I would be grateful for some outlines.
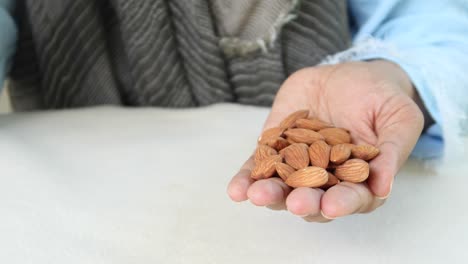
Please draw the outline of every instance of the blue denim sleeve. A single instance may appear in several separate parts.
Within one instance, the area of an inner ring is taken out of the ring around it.
[[[421,158],[433,158],[442,156],[444,147],[457,144],[457,139],[467,134],[468,126],[468,76],[465,72],[468,67],[468,0],[448,0],[444,1],[434,0],[387,0],[383,1],[361,0],[349,0],[349,9],[351,18],[354,23],[353,32],[353,45],[350,49],[329,57],[324,63],[338,63],[348,61],[352,61],[376,59],[385,59],[396,63],[408,74],[424,103],[426,108],[436,123],[422,135],[412,155]]]
[[[9,62],[11,57],[14,52],[17,35],[16,27],[13,19],[11,13],[13,9],[14,1],[12,0],[0,0],[0,89],[2,89],[6,74],[8,70]]]

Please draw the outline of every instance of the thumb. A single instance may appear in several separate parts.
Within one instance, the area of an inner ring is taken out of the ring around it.
[[[367,183],[375,196],[383,199],[389,196],[395,176],[406,161],[411,153],[422,131],[424,123],[424,119],[422,113],[414,102],[409,98],[403,98],[404,104],[393,104],[389,103],[387,107],[388,111],[383,110],[376,116],[375,127],[375,132],[378,137],[377,144],[380,150],[380,155],[370,162],[370,167],[371,173]]]

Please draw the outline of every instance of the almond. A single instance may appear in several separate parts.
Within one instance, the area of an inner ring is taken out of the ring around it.
[[[288,178],[290,174],[294,173],[296,170],[290,166],[284,163],[276,163],[276,170],[278,174],[285,182],[287,178]]]
[[[337,144],[339,145],[335,145],[331,148],[330,161],[336,164],[340,164],[348,160],[351,154],[351,148],[349,145],[351,144]]]
[[[258,143],[262,144],[266,144],[267,142],[282,136],[284,129],[277,127],[272,127],[274,128],[266,129],[258,139]]]
[[[350,148],[351,150],[355,147],[357,146],[351,143],[345,143],[342,145],[344,145]]]
[[[293,127],[298,119],[302,119],[307,118],[309,114],[309,110],[300,110],[293,113],[288,116],[280,123],[279,127],[285,129]]]
[[[297,128],[302,128],[317,131],[321,130],[325,128],[329,128],[334,127],[330,124],[325,122],[318,119],[298,119],[295,124]]]
[[[324,138],[324,137],[318,133],[314,131],[306,129],[299,128],[295,128],[293,129],[289,129],[283,133],[287,136],[287,138],[299,143],[311,144],[316,141],[325,139]]]
[[[336,167],[334,175],[341,180],[351,182],[357,183],[365,181],[369,175],[369,165],[366,161],[359,159],[350,159],[341,165]]]
[[[286,138],[287,141],[291,144],[292,144],[299,143],[289,138]]]
[[[258,164],[259,162],[267,157],[278,154],[278,152],[274,149],[273,148],[266,145],[258,145],[257,149],[256,149],[254,158],[255,162],[255,164]]]
[[[330,151],[331,147],[326,143],[324,141],[320,140],[315,142],[311,144],[308,150],[310,160],[313,166],[315,166],[320,167],[325,169],[328,166],[330,158]]]
[[[337,177],[332,174],[333,173],[328,172],[328,179],[327,184],[326,182],[323,186],[319,187],[323,189],[326,190],[335,185],[339,183],[340,181]]]
[[[281,137],[276,137],[278,138],[273,138],[266,142],[266,146],[267,145],[271,147],[278,151],[279,151],[290,145],[290,143],[285,139]]]
[[[285,182],[288,185],[295,188],[300,187],[318,187],[324,185],[328,180],[328,174],[326,170],[322,168],[311,166],[313,167],[308,167],[297,171],[289,175]]]
[[[297,170],[300,169],[307,167],[309,165],[309,161],[308,146],[305,144],[301,143],[297,143],[289,146],[281,151],[281,153],[284,157],[285,163]]]
[[[349,133],[345,129],[339,128],[327,128],[320,130],[318,133],[322,135],[325,139],[326,142],[331,145],[343,144],[344,143],[349,143],[351,142],[351,138]]]
[[[355,146],[352,150],[352,156],[356,158],[368,161],[376,157],[380,152],[381,151],[377,148],[373,146],[369,145],[357,145],[359,146]]]
[[[273,155],[266,158],[256,165],[251,172],[251,177],[256,180],[269,178],[273,176],[276,170],[276,163],[278,163],[282,162],[282,160],[281,156],[277,155]]]

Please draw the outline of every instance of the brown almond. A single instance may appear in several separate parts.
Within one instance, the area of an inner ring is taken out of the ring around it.
[[[284,157],[285,163],[297,170],[300,169],[307,167],[309,165],[309,161],[308,146],[305,144],[301,143],[297,143],[289,146],[281,151],[281,153]]]
[[[258,145],[256,151],[255,150],[254,160],[257,165],[259,162],[267,157],[274,155],[278,155],[278,153],[276,150],[269,146],[265,145]]]
[[[344,143],[343,145],[347,146],[348,147],[352,150],[356,145],[351,143]]]
[[[289,175],[285,182],[288,185],[295,188],[300,187],[312,187],[312,188],[321,186],[328,182],[328,174],[326,170],[322,168],[318,167],[311,166],[297,171]]]
[[[258,139],[258,143],[262,144],[266,144],[267,142],[282,136],[284,129],[277,127],[272,127],[274,128],[266,129]]]
[[[287,178],[288,178],[290,174],[294,173],[296,170],[287,164],[283,163],[276,163],[276,170],[278,174],[285,182]]]
[[[256,165],[251,172],[251,177],[256,180],[269,178],[273,176],[276,170],[276,163],[282,162],[282,160],[281,156],[277,155],[273,155],[266,158]]]
[[[281,137],[277,137],[277,138],[270,139],[270,140],[266,142],[266,145],[271,147],[278,151],[279,151],[290,145],[290,143],[285,139]]]
[[[331,145],[335,145],[340,144],[349,143],[351,142],[351,138],[349,133],[344,129],[340,128],[327,128],[320,130],[318,133],[322,135],[325,139],[326,142]]]
[[[377,156],[380,152],[381,151],[377,148],[373,146],[369,145],[359,145],[352,148],[352,156],[359,159],[366,160],[366,161],[371,160]]]
[[[331,149],[330,157],[330,161],[336,164],[340,164],[348,160],[351,154],[351,147],[348,145],[350,144],[337,144],[339,145],[334,145]]]
[[[314,131],[306,129],[299,128],[295,128],[293,129],[289,129],[283,133],[287,136],[287,138],[299,143],[311,144],[316,141],[325,139],[324,138],[324,137],[318,133]]]
[[[297,128],[302,128],[317,131],[321,130],[325,128],[330,128],[334,126],[330,124],[318,119],[298,119],[295,124]]]
[[[338,184],[340,181],[337,177],[332,174],[333,173],[328,172],[328,181],[324,185],[319,188],[326,190],[333,186]]]
[[[334,175],[341,180],[351,182],[357,183],[365,181],[369,175],[369,165],[366,161],[359,159],[351,159],[336,167]]]
[[[283,120],[280,124],[279,127],[285,129],[291,128],[295,125],[296,121],[296,120],[301,119],[307,118],[309,114],[309,110],[300,110],[291,114],[284,119]]]
[[[299,143],[289,138],[286,138],[286,139],[290,144],[294,144]]]
[[[320,167],[325,169],[328,166],[330,158],[330,151],[331,147],[324,141],[320,140],[315,142],[311,144],[308,150],[310,160],[312,165],[315,166]]]

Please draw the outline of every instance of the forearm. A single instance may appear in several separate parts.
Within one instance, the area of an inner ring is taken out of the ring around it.
[[[411,81],[414,92],[412,96],[415,102],[419,105],[425,116],[425,127],[428,128],[435,124],[443,127],[445,143],[463,133],[461,123],[466,122],[468,107],[467,97],[468,87],[468,77],[464,71],[468,68],[468,6],[457,0],[441,1],[432,0],[426,1],[413,0],[403,1],[392,0],[384,1],[349,0],[350,4],[351,16],[355,20],[354,46],[348,50],[328,58],[327,63],[339,63],[347,61],[358,61],[385,60],[395,63],[406,74]],[[438,146],[442,143],[440,129],[430,130],[439,132],[430,135],[430,139],[439,141]],[[434,158],[434,153],[441,153],[436,150],[426,151],[422,152]]]

